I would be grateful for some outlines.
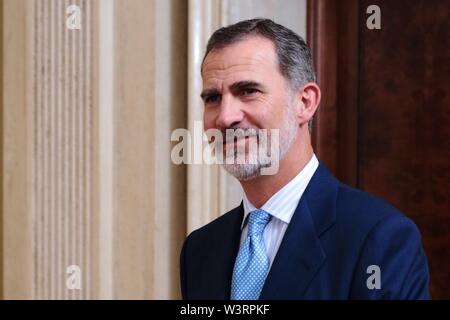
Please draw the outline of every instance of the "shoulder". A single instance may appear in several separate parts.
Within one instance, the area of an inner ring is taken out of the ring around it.
[[[342,238],[346,238],[346,245],[354,249],[356,264],[353,269],[351,296],[355,298],[372,299],[425,299],[429,298],[428,287],[429,282],[427,259],[422,245],[420,232],[413,220],[385,201],[368,193],[340,184],[336,207],[336,226]],[[381,281],[378,290],[372,290],[367,284],[373,266],[377,267],[381,276]]]
[[[380,198],[366,192],[351,187],[342,183],[339,183],[338,194],[336,201],[336,210],[337,218],[345,221],[351,226],[357,225],[359,228],[366,229],[371,229],[382,221],[389,221],[392,223],[409,224],[414,225],[414,223],[403,213],[392,205]]]
[[[304,195],[312,214],[317,230],[320,234],[334,225],[333,229],[341,235],[343,240],[356,241],[362,241],[369,231],[382,221],[391,221],[395,223],[415,225],[414,223],[395,207],[384,200],[371,194],[344,184],[335,178],[322,162],[318,168],[310,182]],[[328,223],[331,221],[335,223]]]
[[[339,214],[341,218],[349,220],[348,226],[343,228],[349,233],[353,230],[358,236],[356,243],[358,253],[353,271],[351,297],[362,299],[429,299],[428,287],[429,279],[427,258],[423,249],[420,232],[413,220],[385,201],[367,193],[343,186],[338,200]],[[380,279],[377,286],[370,284],[374,279]]]
[[[401,243],[406,247],[411,247],[417,248],[421,247],[421,235],[419,230],[414,221],[402,212],[384,200],[368,193],[348,186],[340,183],[338,190],[338,194],[336,200],[336,212],[335,233],[341,236],[339,238],[345,241],[351,248],[357,248],[357,251],[364,249],[373,248],[369,251],[387,250],[386,249]]]

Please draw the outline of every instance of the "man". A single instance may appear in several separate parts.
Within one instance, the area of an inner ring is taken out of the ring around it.
[[[279,129],[278,172],[271,175],[261,175],[262,168],[271,164],[250,153],[255,151],[246,147],[246,160],[257,157],[256,163],[225,163],[224,168],[239,180],[245,193],[241,205],[189,235],[184,244],[181,256],[181,286],[183,299],[429,299],[427,259],[423,250],[419,232],[413,222],[394,208],[379,199],[345,185],[337,181],[313,153],[309,125],[320,101],[320,89],[316,83],[309,49],[301,38],[290,30],[267,19],[246,20],[218,30],[210,37],[202,67],[205,130],[216,128],[224,133],[228,129]],[[248,146],[251,141],[261,142],[255,134],[238,140],[226,141],[224,151],[231,151],[231,158],[236,156],[238,145]]]

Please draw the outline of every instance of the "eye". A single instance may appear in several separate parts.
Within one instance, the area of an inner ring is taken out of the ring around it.
[[[212,94],[214,95],[210,95],[204,98],[206,99],[203,101],[207,104],[211,103],[215,103],[219,101],[220,99],[220,95],[218,94]]]
[[[258,89],[252,88],[246,88],[241,91],[241,94],[245,96],[249,96],[254,94],[260,91],[256,90]]]

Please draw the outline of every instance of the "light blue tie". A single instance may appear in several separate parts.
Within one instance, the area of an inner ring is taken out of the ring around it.
[[[231,300],[255,300],[259,298],[263,286],[269,269],[269,259],[266,250],[263,237],[263,232],[266,226],[271,219],[271,215],[263,210],[258,209],[249,213],[248,230],[248,234],[246,239],[240,249],[234,266],[231,290]]]

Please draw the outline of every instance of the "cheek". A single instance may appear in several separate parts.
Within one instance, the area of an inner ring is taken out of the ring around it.
[[[242,105],[242,110],[246,116],[246,120],[249,122],[250,126],[256,126],[263,129],[268,127],[274,118],[273,102],[271,101],[270,97],[258,97],[260,98],[249,101],[245,101]]]
[[[279,129],[283,125],[284,121],[283,121],[286,115],[286,109],[285,111],[286,106],[279,101],[272,101],[264,106],[263,112],[256,113],[254,118],[261,126],[267,129],[275,128]]]
[[[207,130],[215,127],[216,112],[212,109],[204,109],[203,118],[204,125],[204,129]]]

